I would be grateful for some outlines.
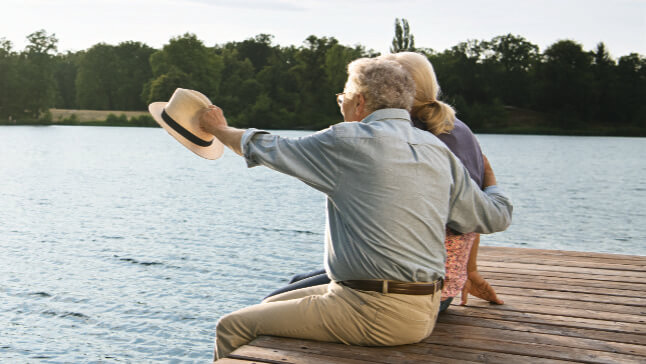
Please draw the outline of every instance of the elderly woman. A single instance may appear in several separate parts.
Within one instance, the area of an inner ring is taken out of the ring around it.
[[[452,107],[438,99],[440,88],[433,67],[426,57],[420,54],[411,52],[402,52],[381,56],[386,59],[395,60],[411,73],[416,84],[416,95],[411,113],[412,119],[416,127],[430,131],[446,144],[449,148],[460,160],[467,169],[472,179],[482,188],[484,175],[484,158],[477,139],[467,125],[455,117],[455,112]],[[462,304],[466,304],[469,293],[494,303],[503,304],[502,300],[498,299],[494,290],[482,277],[477,270],[477,253],[480,239],[479,234],[472,232],[457,232],[447,228],[445,243],[447,253],[445,282],[442,292],[442,303],[439,311],[445,310],[457,294],[462,290]]]
[[[412,76],[416,85],[416,93],[411,111],[412,121],[416,127],[430,132],[437,136],[460,160],[467,169],[472,179],[482,188],[484,175],[484,160],[478,141],[467,125],[455,117],[455,112],[452,107],[438,99],[440,89],[432,65],[425,56],[410,51],[382,56],[378,58],[392,60],[402,65]],[[479,234],[472,232],[460,233],[447,228],[445,242],[447,257],[445,265],[446,274],[443,287],[440,311],[444,311],[450,304],[455,296],[462,290],[462,304],[466,304],[469,293],[483,299],[499,304],[504,303],[496,295],[495,291],[482,277],[477,270],[477,253],[479,242]],[[271,293],[268,297],[291,290],[328,283],[329,279],[324,269],[294,276],[289,285]]]
[[[419,342],[433,331],[440,302],[441,279],[444,275],[444,238],[445,223],[457,230],[487,233],[503,230],[510,224],[512,206],[509,200],[497,187],[493,170],[485,168],[484,193],[471,181],[460,162],[438,139],[412,126],[409,113],[416,91],[411,75],[396,62],[380,59],[360,59],[350,63],[341,109],[345,122],[306,137],[295,139],[283,138],[254,129],[244,130],[229,127],[220,109],[212,105],[200,118],[201,128],[219,139],[225,145],[244,158],[250,167],[262,165],[295,177],[327,195],[327,226],[325,234],[326,269],[333,282],[276,295],[262,303],[236,311],[221,318],[217,324],[216,359],[221,358],[260,335],[272,335],[369,346],[399,345]],[[433,189],[427,188],[429,180],[433,180]]]

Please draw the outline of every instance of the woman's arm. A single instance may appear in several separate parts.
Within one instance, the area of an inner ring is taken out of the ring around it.
[[[479,273],[477,267],[477,257],[480,240],[480,234],[478,234],[472,245],[467,266],[467,279],[463,288],[461,298],[461,305],[465,305],[467,302],[469,294],[496,304],[504,304],[504,301],[498,298],[494,289]],[[485,167],[484,176],[484,186],[494,185],[496,184],[495,175],[494,175],[487,157],[483,153],[483,158]]]
[[[467,279],[463,288],[461,296],[461,305],[466,305],[469,294],[496,304],[504,304],[504,301],[498,298],[494,289],[479,273],[477,269],[477,255],[480,239],[480,234],[478,234],[472,246],[467,265]]]

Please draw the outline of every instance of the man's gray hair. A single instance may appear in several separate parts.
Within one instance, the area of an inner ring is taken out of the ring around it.
[[[414,81],[411,75],[397,62],[390,60],[371,58],[361,58],[351,62],[348,66],[348,79],[345,86],[344,91],[350,98],[357,94],[364,95],[366,110],[370,113],[380,109],[391,108],[405,109],[410,111],[412,107],[416,90]]]

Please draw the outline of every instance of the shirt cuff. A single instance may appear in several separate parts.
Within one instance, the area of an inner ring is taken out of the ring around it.
[[[501,194],[502,192],[502,190],[496,185],[492,185],[484,188],[484,192],[487,194]]]
[[[252,139],[256,134],[269,134],[269,132],[253,128],[250,128],[245,131],[241,139],[240,146],[242,152],[248,167],[251,168],[260,164],[252,158],[251,153],[251,148],[248,148],[247,145]]]

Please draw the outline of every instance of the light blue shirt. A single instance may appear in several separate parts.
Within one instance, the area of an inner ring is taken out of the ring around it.
[[[241,145],[248,167],[262,165],[295,177],[327,195],[327,217],[325,237],[325,268],[331,279],[337,281],[360,279],[382,279],[417,282],[429,282],[444,276],[445,247],[444,242],[446,225],[457,231],[491,233],[506,229],[511,222],[512,208],[510,201],[495,185],[481,191],[457,158],[440,140],[430,133],[413,127],[408,111],[400,109],[383,109],[374,112],[360,122],[344,122],[308,136],[299,138],[284,138],[255,129],[246,130],[242,138]]]

